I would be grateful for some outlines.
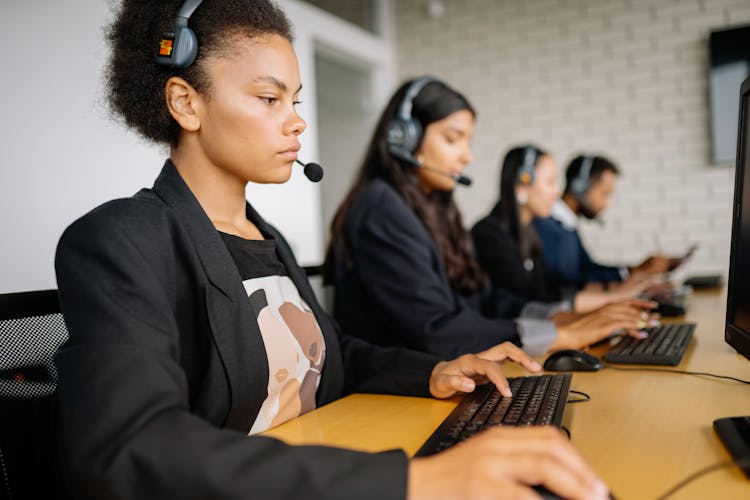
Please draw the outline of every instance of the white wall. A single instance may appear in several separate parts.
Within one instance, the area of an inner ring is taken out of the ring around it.
[[[112,198],[129,196],[144,186],[151,186],[166,156],[166,151],[142,141],[109,118],[104,104],[101,72],[107,48],[103,41],[103,27],[111,16],[108,0],[34,0],[29,2],[3,2],[0,18],[0,111],[0,266],[0,293],[56,287],[52,262],[57,241],[67,225],[93,207]],[[282,186],[256,186],[249,188],[249,197],[260,211],[286,234],[302,263],[318,263],[322,256],[322,244],[318,188],[306,181],[298,168],[290,182]],[[302,158],[316,158],[314,126],[303,135]],[[299,110],[314,124],[314,96],[313,92]],[[305,83],[313,80],[311,64],[301,56],[300,63]]]
[[[316,85],[320,160],[326,169],[326,179],[321,185],[321,213],[326,241],[330,235],[330,224],[335,213],[351,185],[354,174],[360,164],[379,111],[375,109],[370,98],[370,71],[318,52],[316,56]]]
[[[603,152],[619,163],[623,171],[617,194],[603,227],[587,224],[583,234],[594,254],[602,260],[634,262],[656,249],[654,234],[658,233],[663,251],[683,252],[692,240],[702,243],[687,271],[726,271],[728,265],[733,177],[731,165],[711,165],[708,96],[708,34],[711,29],[750,23],[750,0],[442,0],[446,12],[438,19],[428,18],[424,2],[394,2],[399,72],[403,78],[429,72],[444,78],[468,96],[479,112],[475,138],[475,162],[466,172],[479,180],[468,190],[458,190],[458,199],[469,225],[490,209],[498,193],[498,160],[512,144],[532,140],[552,152],[563,166],[577,150]]]
[[[709,29],[750,22],[750,3],[746,0],[470,0],[444,0],[446,11],[441,19],[428,18],[424,2],[392,2],[401,77],[433,72],[465,92],[479,110],[474,163],[467,172],[479,180],[470,190],[459,191],[458,198],[468,225],[489,209],[495,197],[498,156],[513,143],[533,139],[552,151],[561,163],[579,149],[607,152],[624,170],[619,192],[603,228],[586,226],[584,235],[597,257],[613,260],[634,260],[655,249],[653,234],[659,231],[662,248],[678,252],[694,239],[702,244],[689,269],[725,271],[727,265],[733,173],[727,165],[710,165],[707,71],[707,37]],[[101,68],[107,52],[101,31],[109,16],[108,0],[36,1],[3,2],[0,25],[0,199],[0,293],[54,287],[53,256],[58,236],[71,221],[105,200],[130,195],[143,186],[151,186],[166,152],[143,142],[108,118],[102,95]],[[381,102],[393,88],[389,54],[354,30],[336,31],[328,21],[310,18],[312,8],[294,0],[281,1],[295,24],[305,100],[300,110],[310,125],[303,136],[302,159],[317,160],[314,60],[315,44],[343,42],[383,62],[373,101]],[[249,197],[289,238],[301,263],[319,263],[323,253],[319,190],[296,171],[288,185],[250,187]]]

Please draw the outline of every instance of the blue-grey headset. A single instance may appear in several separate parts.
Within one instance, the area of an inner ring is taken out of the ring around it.
[[[156,63],[170,67],[183,69],[189,67],[194,61],[197,55],[198,47],[198,42],[195,34],[192,29],[188,26],[188,21],[190,17],[203,0],[186,0],[181,6],[178,12],[173,25],[172,31],[164,32],[161,36],[155,59]]]
[[[516,184],[526,185],[530,185],[534,182],[535,174],[535,165],[537,158],[536,147],[529,145],[524,148],[524,156],[523,163],[516,176]]]
[[[415,152],[421,140],[423,131],[420,122],[412,116],[412,109],[414,100],[423,88],[430,83],[436,81],[433,77],[427,76],[415,79],[409,86],[399,107],[396,117],[392,119],[388,126],[386,139],[390,150],[395,150],[405,155],[410,156]]]
[[[594,157],[589,155],[584,155],[582,158],[580,170],[575,178],[571,181],[570,188],[570,192],[575,196],[580,199],[584,198],[590,186],[590,176],[594,161]]]

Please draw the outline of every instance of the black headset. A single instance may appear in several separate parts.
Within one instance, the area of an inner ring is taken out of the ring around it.
[[[188,20],[203,0],[185,0],[178,12],[173,25],[172,31],[164,32],[161,36],[155,60],[157,64],[170,67],[183,69],[189,67],[194,61],[197,55],[198,47],[198,43],[196,35],[188,25]]]
[[[412,109],[414,100],[424,87],[430,83],[436,81],[433,77],[425,76],[416,79],[410,84],[399,107],[396,117],[391,120],[388,126],[386,139],[390,150],[395,150],[410,157],[417,148],[422,137],[422,127],[419,121],[412,116]]]
[[[575,178],[570,182],[570,192],[575,196],[580,199],[584,198],[590,186],[590,176],[594,161],[594,156],[588,155],[584,155],[581,160],[581,166]]]
[[[524,156],[523,163],[516,176],[516,184],[525,185],[530,185],[534,182],[535,174],[535,165],[537,158],[536,147],[529,145],[524,148]]]

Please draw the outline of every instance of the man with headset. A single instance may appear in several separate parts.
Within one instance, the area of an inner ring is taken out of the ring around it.
[[[541,240],[544,261],[547,266],[558,274],[563,281],[582,287],[589,283],[602,283],[605,287],[610,283],[616,283],[645,276],[661,274],[671,270],[678,266],[682,260],[658,255],[651,256],[635,267],[615,266],[603,265],[594,261],[586,250],[578,233],[578,220],[580,216],[593,220],[608,207],[619,171],[616,165],[604,157],[599,156],[579,155],[571,161],[566,170],[566,187],[561,199],[557,201],[549,218],[534,220],[533,224]]]

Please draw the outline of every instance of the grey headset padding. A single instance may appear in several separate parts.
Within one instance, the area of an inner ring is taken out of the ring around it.
[[[386,139],[389,146],[406,152],[411,155],[417,148],[420,142],[422,135],[422,127],[419,121],[412,116],[413,101],[422,89],[428,84],[436,80],[432,77],[426,76],[414,80],[408,88],[399,107],[397,115],[388,125]]]
[[[197,55],[198,48],[198,44],[196,36],[192,29],[189,26],[179,27],[177,34],[175,32],[175,45],[172,66],[179,68],[187,68],[193,63]]]
[[[594,158],[593,156],[585,155],[582,159],[581,167],[576,177],[571,181],[571,192],[578,197],[584,197],[589,187],[589,177],[593,166]]]
[[[535,165],[537,157],[536,150],[533,146],[526,146],[524,150],[524,157],[522,166],[517,173],[516,178],[516,184],[529,185],[533,183],[535,176]]]

